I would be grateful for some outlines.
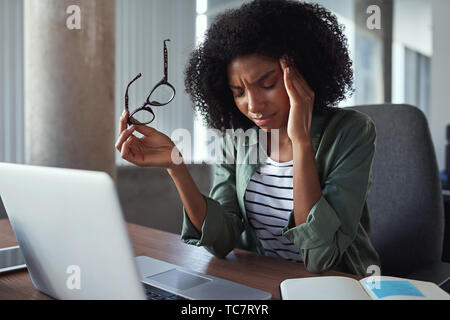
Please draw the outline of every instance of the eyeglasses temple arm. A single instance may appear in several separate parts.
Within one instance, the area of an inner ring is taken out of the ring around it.
[[[140,72],[127,86],[125,96],[125,108],[128,109],[128,101],[129,99],[128,94],[128,90],[132,83],[136,81],[136,80],[142,76],[142,75]]]
[[[168,81],[168,52],[166,42],[170,41],[170,39],[167,39],[163,41],[164,45],[164,81]]]

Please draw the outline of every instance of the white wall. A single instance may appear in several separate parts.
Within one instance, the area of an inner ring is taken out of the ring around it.
[[[431,98],[430,123],[430,127],[436,151],[437,158],[440,170],[444,170],[445,164],[446,127],[450,122],[450,103],[449,88],[450,66],[450,21],[449,17],[450,13],[450,1],[446,0],[433,0],[432,4],[433,14],[433,51],[431,77]]]

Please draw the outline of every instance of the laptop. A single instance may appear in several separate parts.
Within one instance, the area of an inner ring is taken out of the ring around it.
[[[33,284],[40,291],[56,299],[178,299],[249,300],[271,299],[270,293],[223,279],[204,274],[146,256],[134,257],[133,249],[129,237],[114,182],[110,176],[103,172],[56,168],[0,163],[0,195],[22,252]]]

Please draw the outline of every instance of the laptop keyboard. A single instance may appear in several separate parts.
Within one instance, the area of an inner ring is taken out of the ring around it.
[[[148,300],[188,300],[185,298],[177,295],[159,288],[144,283],[144,287],[146,295]]]

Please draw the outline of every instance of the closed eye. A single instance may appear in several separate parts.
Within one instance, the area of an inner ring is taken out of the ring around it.
[[[263,86],[263,89],[270,89],[274,88],[276,83],[273,84],[268,86]]]
[[[233,96],[236,98],[242,97],[244,94],[244,90],[240,89],[236,88],[238,87],[233,87],[232,92],[233,92]],[[268,90],[272,89],[276,86],[276,82],[270,85],[265,86],[261,86],[263,89]]]

